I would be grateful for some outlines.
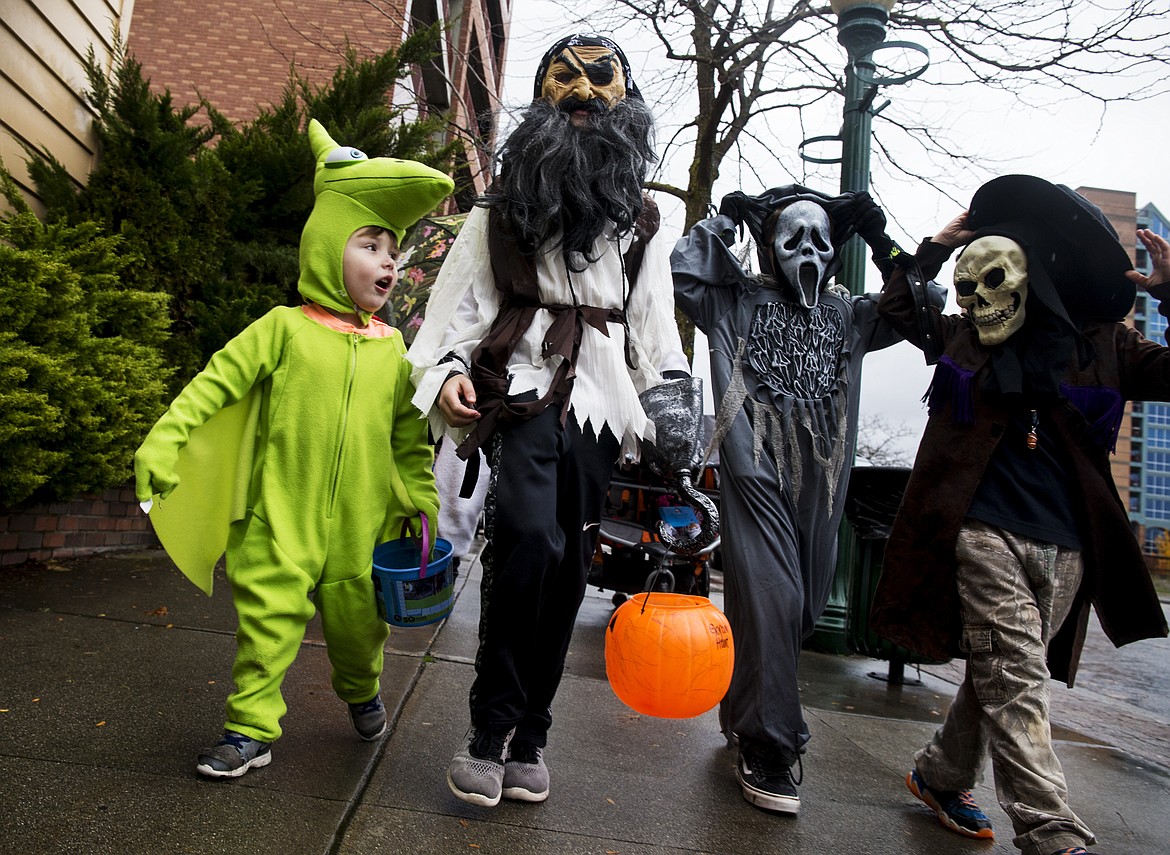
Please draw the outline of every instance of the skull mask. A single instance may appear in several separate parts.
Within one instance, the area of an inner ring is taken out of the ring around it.
[[[782,210],[778,215],[772,246],[778,280],[788,284],[802,306],[807,310],[817,306],[819,293],[826,277],[826,271],[835,253],[830,237],[830,224],[828,215],[824,208],[812,201],[797,201]]]
[[[967,246],[957,262],[954,277],[958,303],[966,312],[975,325],[980,342],[987,346],[999,345],[1021,328],[1024,322],[1028,285],[1027,262],[1024,250],[1017,242],[1003,236],[986,236],[977,239]]]

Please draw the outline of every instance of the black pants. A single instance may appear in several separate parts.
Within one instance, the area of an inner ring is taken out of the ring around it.
[[[477,729],[501,732],[516,728],[515,740],[543,747],[551,724],[551,704],[559,684],[578,609],[583,598],[588,571],[596,545],[604,500],[621,445],[607,428],[599,438],[583,433],[570,413],[563,429],[559,422],[559,408],[552,407],[528,421],[500,429],[494,449],[492,494],[488,499],[487,544],[483,559],[482,602],[475,679],[470,694],[471,719]]]

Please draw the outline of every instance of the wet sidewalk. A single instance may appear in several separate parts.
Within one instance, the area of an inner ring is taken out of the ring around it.
[[[552,796],[542,805],[503,802],[493,810],[465,805],[447,791],[444,768],[465,732],[479,604],[477,564],[461,577],[455,614],[439,627],[391,631],[382,694],[393,719],[385,738],[361,743],[329,686],[329,663],[315,621],[284,686],[289,708],[271,765],[233,781],[207,781],[193,771],[196,751],[217,739],[229,686],[235,621],[224,579],[209,599],[187,583],[160,550],[4,570],[0,583],[0,853],[118,853],[268,853],[368,855],[414,853],[661,855],[665,853],[935,855],[1012,852],[1010,826],[987,782],[976,793],[1001,835],[994,843],[971,842],[947,832],[906,792],[902,780],[913,753],[939,725],[961,670],[948,666],[905,672],[920,683],[893,687],[871,676],[887,670],[879,660],[806,653],[802,661],[802,691],[813,739],[804,761],[801,815],[796,819],[764,813],[742,800],[714,711],[692,720],[660,720],[635,714],[615,698],[604,677],[604,627],[612,611],[609,593],[590,588],[578,622],[546,755],[552,778]],[[1103,854],[1170,853],[1170,724],[1161,716],[1156,682],[1146,698],[1118,685],[1116,658],[1098,651],[1087,656],[1077,691],[1054,685],[1054,723],[1075,809],[1097,833]],[[1165,682],[1170,646],[1161,640],[1139,653],[1138,668],[1158,662]]]

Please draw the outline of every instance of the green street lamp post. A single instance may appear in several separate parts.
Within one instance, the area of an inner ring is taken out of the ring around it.
[[[926,56],[926,49],[911,42],[886,42],[886,27],[896,0],[830,0],[831,9],[837,16],[837,40],[846,50],[848,58],[845,70],[844,106],[841,130],[838,135],[811,138],[801,143],[800,156],[809,162],[841,165],[840,192],[869,190],[872,118],[889,104],[888,100],[875,107],[874,100],[881,86],[905,83],[924,72],[929,60],[905,74],[880,76],[874,53],[884,49],[911,51]],[[844,520],[840,531],[837,566],[828,604],[807,646],[827,652],[848,653],[847,624],[849,612],[849,591],[854,560],[852,538],[848,520]],[[836,280],[855,295],[864,293],[868,250],[862,240],[855,236],[842,249],[842,266]],[[840,158],[819,158],[806,154],[804,149],[813,142],[840,142]]]
[[[868,0],[831,0],[831,8],[837,16],[837,40],[847,50],[848,60],[845,71],[844,111],[841,132],[841,192],[869,190],[872,117],[886,104],[874,109],[873,103],[879,87],[872,84],[875,68],[872,52],[885,42],[887,21],[895,0],[872,2]],[[853,294],[863,294],[867,261],[865,244],[858,238],[853,238],[843,249],[843,266],[837,277]]]

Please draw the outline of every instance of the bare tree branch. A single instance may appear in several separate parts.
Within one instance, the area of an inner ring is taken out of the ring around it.
[[[814,126],[814,116],[844,94],[845,51],[836,43],[836,18],[825,3],[805,0],[589,0],[564,4],[558,32],[571,20],[588,30],[642,34],[659,47],[646,56],[657,71],[639,86],[660,113],[665,106],[693,117],[668,131],[663,160],[656,175],[656,188],[685,200],[685,228],[709,214],[714,186],[730,157],[736,170],[761,176],[760,151],[770,152],[796,181],[810,169],[797,159],[793,131],[812,131],[802,137],[832,135],[835,129]],[[1155,98],[1170,91],[1170,7],[1162,0],[904,0],[894,6],[889,27],[890,40],[919,42],[930,51],[931,70],[904,90],[958,89],[976,100],[1002,92],[1022,108],[1052,105],[1086,95],[1106,111],[1111,104]],[[928,122],[930,97],[906,98],[900,90],[891,107],[874,118],[874,151],[896,178],[924,182],[950,197],[955,178],[989,162],[987,155],[949,137],[942,120]],[[662,180],[672,161],[685,161],[687,186],[682,189]]]

